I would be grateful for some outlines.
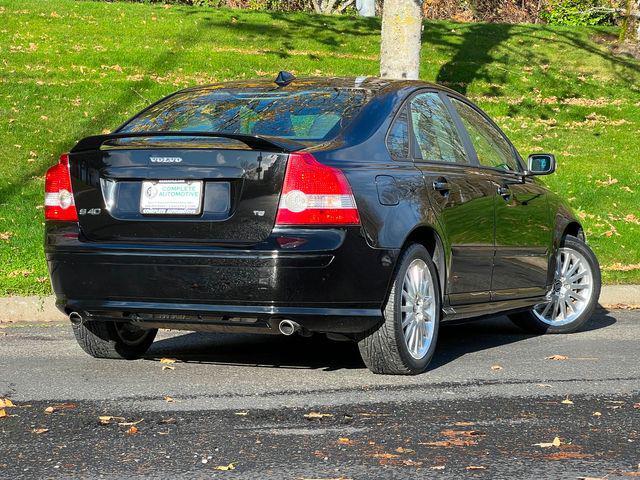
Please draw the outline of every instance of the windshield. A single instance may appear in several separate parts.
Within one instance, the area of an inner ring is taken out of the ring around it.
[[[302,141],[324,141],[335,137],[366,101],[366,90],[327,88],[321,89],[288,91],[272,90],[222,89],[215,90],[203,89],[180,92],[151,107],[129,121],[119,132],[167,132],[184,131],[273,136]]]

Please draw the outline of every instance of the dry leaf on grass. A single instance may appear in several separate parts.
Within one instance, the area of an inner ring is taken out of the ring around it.
[[[602,413],[598,411],[594,411],[596,412],[593,412],[592,416],[597,417],[601,416],[602,414]]]
[[[47,432],[50,430],[47,428],[36,428],[32,430],[32,433],[37,434],[42,434]]]
[[[5,410],[1,408],[0,409],[0,418],[4,418],[7,417],[7,414]]]
[[[532,446],[537,446],[543,448],[558,447],[563,444],[562,443],[559,437],[556,436],[552,442],[546,443],[547,442],[537,443]]]
[[[566,360],[570,357],[563,355],[556,354],[547,357],[544,359],[551,360],[555,360],[559,361],[564,360]]]
[[[344,445],[351,446],[355,443],[353,441],[346,437],[340,437],[337,442],[340,445]]]
[[[571,401],[568,397],[561,401],[562,404],[570,405],[573,405],[574,403],[575,402]]]
[[[134,425],[132,425],[126,432],[126,434],[130,435],[134,435],[138,433],[139,431],[139,429]]]
[[[175,402],[174,398],[173,398],[169,396],[164,396],[163,398],[165,402],[169,403],[173,403]]]
[[[221,465],[214,467],[214,470],[227,471],[234,470],[235,468],[235,467],[234,463],[230,463],[227,465]]]
[[[327,417],[331,417],[334,415],[327,413],[314,412],[311,412],[304,414],[304,417],[308,419],[321,419]]]
[[[15,407],[15,405],[10,399],[6,398],[0,398],[0,409],[8,408],[11,407]]]

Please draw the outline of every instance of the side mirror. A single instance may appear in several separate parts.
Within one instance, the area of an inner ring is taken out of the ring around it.
[[[527,175],[546,175],[550,174],[554,172],[556,168],[556,161],[554,155],[550,154],[531,154],[528,158],[528,166]]]

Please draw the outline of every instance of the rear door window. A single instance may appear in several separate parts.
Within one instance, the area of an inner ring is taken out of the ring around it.
[[[368,100],[367,91],[363,90],[330,88],[288,91],[275,90],[225,89],[204,88],[181,92],[169,97],[139,114],[123,127],[119,132],[166,132],[185,131],[272,136],[297,140],[323,141],[334,138]]]
[[[455,98],[451,98],[452,103],[459,115],[469,135],[477,155],[480,165],[507,171],[519,171],[518,163],[513,149],[502,133],[498,130],[479,112],[467,104]]]
[[[386,142],[388,150],[394,160],[401,160],[409,158],[409,133],[407,109],[403,107],[396,117],[388,134]]]
[[[416,157],[422,161],[468,164],[469,161],[454,122],[442,99],[434,91],[415,95],[410,101],[411,121],[413,131],[417,145]]]

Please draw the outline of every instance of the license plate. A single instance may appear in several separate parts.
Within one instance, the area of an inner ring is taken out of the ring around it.
[[[202,202],[202,191],[203,181],[159,180],[161,181],[143,181],[142,186],[140,204],[140,211],[143,214],[162,215],[195,215],[200,214]]]

